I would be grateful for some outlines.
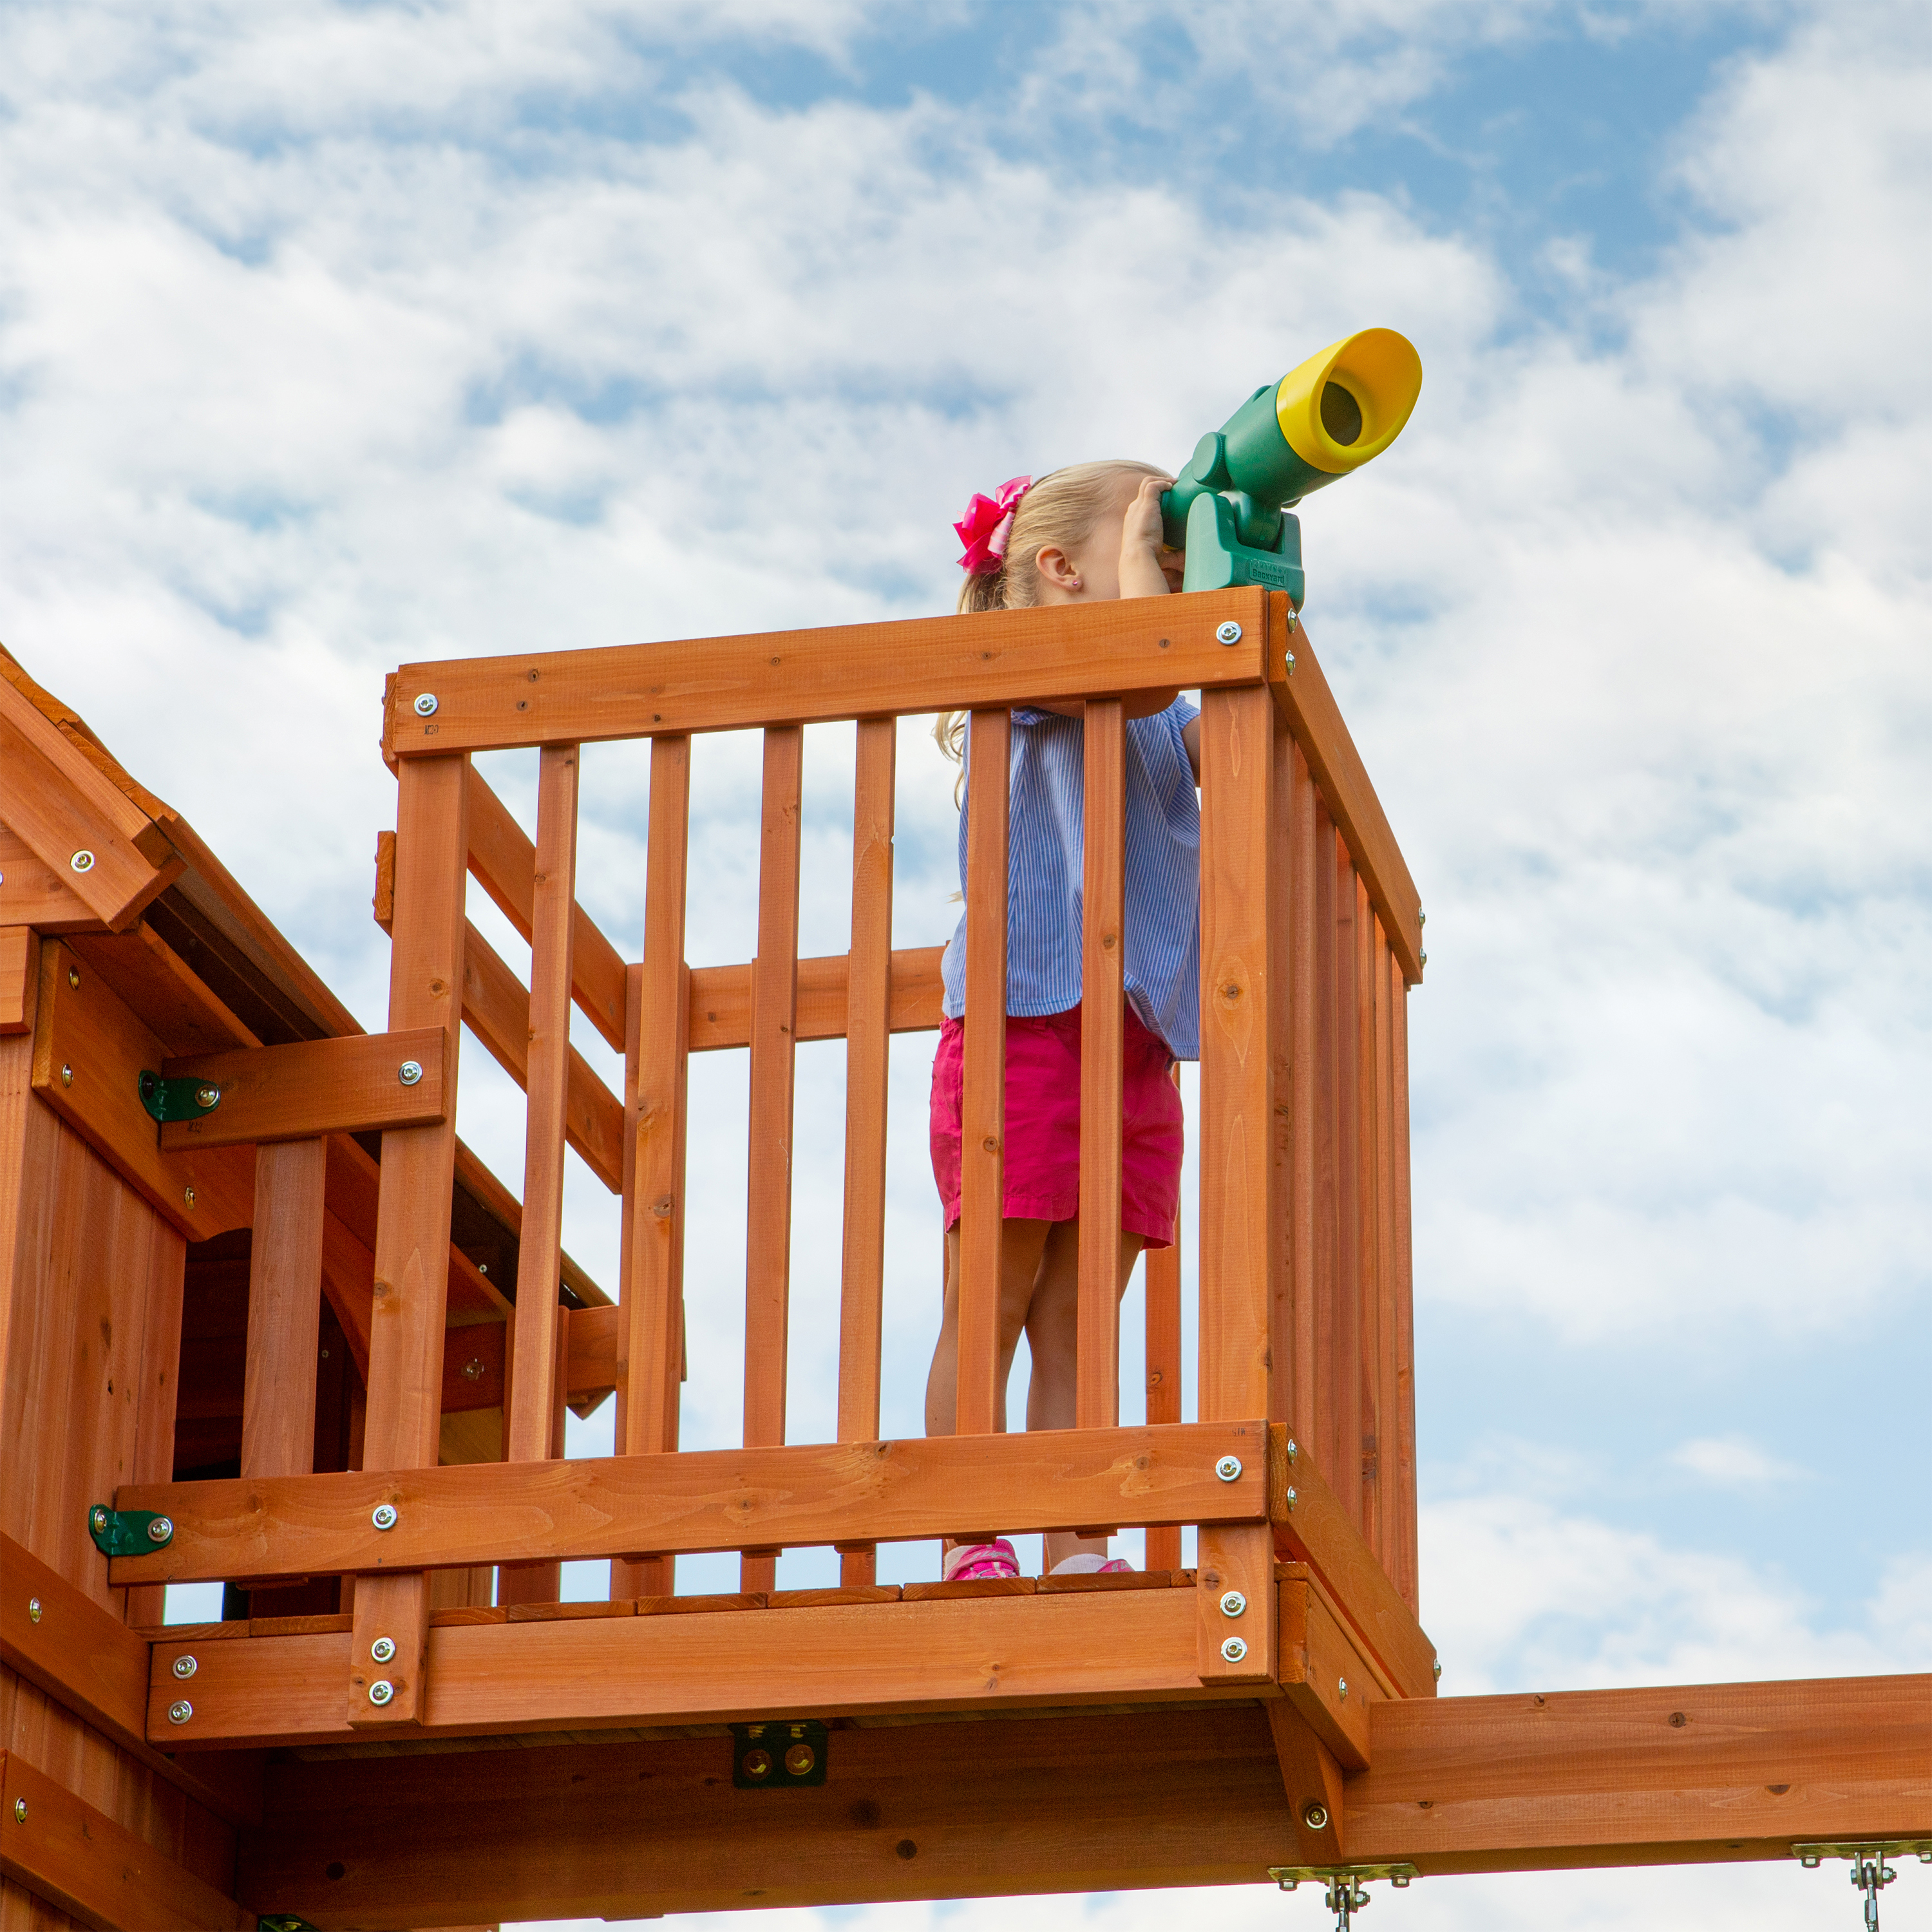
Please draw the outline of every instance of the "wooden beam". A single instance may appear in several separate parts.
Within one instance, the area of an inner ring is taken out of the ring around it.
[[[244,1477],[299,1475],[313,1468],[320,1322],[323,1265],[326,1147],[320,1138],[310,1138],[271,1145],[257,1153],[255,1220],[250,1247],[241,1469]]]
[[[430,1028],[296,1042],[165,1060],[157,1070],[166,1078],[188,1079],[219,1090],[221,1098],[214,1110],[199,1118],[169,1123],[159,1130],[164,1152],[312,1138],[332,1132],[355,1133],[428,1124],[444,1118],[447,1042],[438,1029]],[[401,1070],[412,1064],[419,1070],[416,1080],[405,1082]]]
[[[1341,1766],[1322,1736],[1310,1726],[1303,1710],[1288,1697],[1267,1701],[1264,1707],[1281,1771],[1283,1792],[1288,1801],[1288,1828],[1294,1839],[1294,1854],[1281,1862],[1330,1866],[1343,1862],[1346,1787]]]
[[[1286,630],[1287,599],[1276,593],[1271,616],[1286,644],[1265,653],[1268,688],[1302,749],[1326,806],[1348,846],[1409,984],[1419,983],[1423,974],[1419,896],[1368,774],[1301,622]],[[1295,660],[1292,675],[1286,668],[1288,654]]]
[[[536,857],[534,844],[472,764],[469,777],[470,871],[526,941],[531,940],[534,919]],[[621,1053],[624,1047],[624,961],[616,949],[573,898],[571,992],[576,1004],[610,1045]]]
[[[0,1754],[0,1872],[88,1926],[116,1932],[254,1932],[256,1918],[230,1898],[14,1753]]]
[[[0,926],[0,1035],[24,1034],[32,1030],[37,1003],[38,976],[38,935],[30,926]]]
[[[21,836],[0,822],[0,924],[29,926],[47,934],[100,928],[101,923],[92,908],[64,880],[64,867],[57,869],[45,863]]]
[[[530,1464],[380,1468],[285,1478],[121,1486],[116,1506],[166,1513],[176,1529],[166,1547],[110,1563],[112,1585],[464,1567],[494,1562],[593,1558],[662,1551],[699,1552],[933,1538],[954,1527],[964,1496],[1016,1533],[1112,1523],[1267,1522],[1264,1425],[1257,1421],[632,1455]],[[1231,1452],[1244,1464],[1238,1480],[1222,1480],[1214,1466]],[[394,1528],[376,1531],[370,1515],[383,1502],[398,1512]]]
[[[747,1046],[749,1042],[752,967],[746,963],[692,970],[689,1002],[692,1052]],[[936,1030],[941,1023],[943,990],[940,968],[943,946],[899,950],[892,953],[888,1014],[890,1032]],[[797,1037],[802,1041],[847,1037],[848,955],[802,959],[798,962]]]
[[[401,758],[484,748],[770,727],[958,708],[987,709],[1110,692],[1260,682],[1264,676],[1264,592],[1245,587],[1160,601],[1136,600],[706,639],[403,665],[388,686],[386,747]],[[1236,646],[1220,644],[1216,627],[1230,619],[1242,626]],[[427,718],[415,706],[426,695],[436,700]]]
[[[1338,1762],[1351,1770],[1361,1770],[1370,1762],[1371,1707],[1388,1700],[1375,1668],[1356,1646],[1352,1634],[1332,1610],[1301,1566],[1288,1566],[1290,1572],[1277,1583],[1280,1613],[1278,1678],[1287,1700]]]

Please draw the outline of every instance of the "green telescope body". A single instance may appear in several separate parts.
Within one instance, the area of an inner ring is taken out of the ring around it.
[[[1394,330],[1374,328],[1350,335],[1306,360],[1279,382],[1256,390],[1220,430],[1205,435],[1162,501],[1166,542],[1186,552],[1184,589],[1189,591],[1252,584],[1286,591],[1298,610],[1305,595],[1298,519],[1287,512],[1306,495],[1360,467],[1389,447],[1408,419],[1421,387],[1421,364],[1414,346]]]

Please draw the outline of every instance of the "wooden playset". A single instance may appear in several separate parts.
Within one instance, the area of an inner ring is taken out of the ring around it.
[[[1406,1001],[1425,963],[1416,890],[1288,597],[1240,584],[1166,599],[403,667],[385,702],[398,817],[380,849],[376,909],[393,946],[388,1032],[366,1035],[193,832],[10,658],[0,668],[0,1927],[419,1928],[823,1903],[1318,1878],[1345,1921],[1370,1878],[1516,1868],[1818,1856],[1932,1831],[1932,1678],[1884,1678],[1448,1698],[1418,1612]],[[1003,1111],[998,1033],[970,1019],[1004,1010],[1009,707],[1085,699],[1084,1065],[1078,1427],[1056,1434],[992,1432]],[[1197,1420],[1183,1421],[1178,1250],[1147,1268],[1147,1422],[1119,1420],[1112,1217],[1119,1202],[1123,692],[1176,686],[1202,692],[1202,1001]],[[970,711],[968,1046],[959,1434],[879,1442],[888,1036],[938,1025],[938,956],[891,949],[896,721],[950,706]],[[686,1300],[740,1292],[683,1270],[688,1057],[749,1051],[743,1447],[680,1450]],[[788,1442],[785,1411],[795,1046],[842,1036],[848,1065],[837,1441]],[[764,745],[756,958],[693,971],[684,946],[692,739],[751,728]],[[650,741],[646,917],[633,958],[575,902],[580,748]],[[802,728],[857,720],[851,944],[844,957],[797,957]],[[964,1533],[1142,1526],[1148,1567],[1132,1575],[881,1586],[877,1546]],[[465,1025],[528,1095],[520,1198],[458,1140],[454,1109]],[[614,1300],[563,1252],[566,1146],[623,1199],[622,1262]],[[534,842],[478,776],[472,752],[541,748]],[[530,942],[528,988],[466,918],[472,878]],[[616,1400],[617,1455],[565,1460],[562,1415]],[[741,1552],[736,1594],[677,1594],[680,1552]],[[223,1622],[166,1627],[165,1584],[224,1583]],[[777,1589],[778,1551],[836,1549],[838,1588]],[[572,1004],[625,1059],[618,1095],[569,1046]],[[559,1603],[559,1563],[608,1557],[608,1601]]]

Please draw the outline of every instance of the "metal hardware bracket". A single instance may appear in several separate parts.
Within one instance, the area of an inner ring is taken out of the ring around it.
[[[1293,1892],[1304,1882],[1324,1884],[1324,1904],[1336,1914],[1336,1932],[1348,1932],[1353,1914],[1372,1902],[1365,1887],[1369,1881],[1386,1879],[1396,1888],[1406,1888],[1420,1872],[1413,1863],[1396,1862],[1318,1867],[1284,1866],[1268,1868],[1268,1874],[1283,1891]]]
[[[1932,1838],[1874,1840],[1803,1842],[1793,1844],[1791,1852],[1807,1869],[1816,1869],[1826,1858],[1850,1860],[1850,1882],[1863,1896],[1863,1922],[1868,1932],[1879,1932],[1878,1895],[1898,1875],[1886,1860],[1891,1857],[1917,1856],[1922,1863],[1932,1864]]]
[[[185,1078],[166,1078],[147,1070],[139,1074],[139,1092],[145,1110],[160,1124],[200,1119],[220,1106],[221,1096],[220,1088],[200,1080]]]
[[[147,1554],[170,1543],[175,1533],[172,1520],[159,1513],[141,1510],[117,1510],[106,1504],[95,1504],[88,1510],[88,1532],[97,1548],[106,1557],[120,1557]]]
[[[821,1786],[826,1782],[829,1742],[828,1726],[819,1720],[791,1720],[730,1726],[734,1742],[733,1784],[739,1790]]]

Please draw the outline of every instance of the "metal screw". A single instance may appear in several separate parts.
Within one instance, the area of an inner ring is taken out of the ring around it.
[[[24,1823],[28,1816],[28,1808],[26,1800],[23,1797],[16,1798],[14,1808],[14,1814],[16,1822]]]
[[[375,1640],[371,1646],[371,1657],[377,1664],[387,1664],[394,1657],[396,1648],[394,1640],[384,1635]]]
[[[190,1654],[184,1654],[176,1658],[172,1667],[173,1673],[178,1678],[185,1680],[194,1676],[198,1669],[197,1658]]]
[[[95,855],[93,851],[84,848],[74,852],[70,861],[70,868],[77,874],[84,874],[93,869],[96,862]]]
[[[172,1538],[175,1527],[170,1518],[165,1516],[157,1516],[151,1520],[148,1526],[147,1533],[151,1540],[158,1544],[164,1544]]]
[[[1442,1665],[1438,1655],[1432,1659],[1432,1672],[1436,1679],[1439,1680],[1442,1673]]]
[[[464,1378],[472,1382],[480,1381],[484,1372],[484,1364],[480,1358],[473,1358],[464,1366],[461,1372]]]
[[[759,1748],[747,1753],[742,1762],[742,1768],[746,1775],[753,1778],[762,1778],[770,1773],[772,1761],[768,1752]]]
[[[398,1512],[394,1504],[386,1502],[376,1506],[372,1512],[372,1523],[377,1530],[386,1532],[394,1528],[398,1519]]]
[[[63,1086],[71,1086],[74,1077],[74,1070],[70,1064],[63,1064],[61,1072]]]
[[[1218,640],[1224,646],[1231,646],[1240,641],[1243,634],[1241,626],[1237,622],[1231,620],[1222,622],[1217,628],[1216,634]]]
[[[1288,1487],[1284,1492],[1284,1504],[1287,1513],[1293,1513],[1297,1502],[1297,1491],[1292,1487]]]
[[[1238,1618],[1244,1613],[1246,1604],[1245,1596],[1240,1591],[1229,1590],[1223,1594],[1220,1600],[1220,1607],[1224,1615],[1231,1618]]]
[[[110,1512],[105,1505],[96,1505],[92,1512],[91,1520],[92,1528],[97,1531],[106,1529],[110,1519]]]
[[[1346,1701],[1348,1693],[1348,1684],[1346,1677],[1338,1678],[1338,1694],[1340,1700]]]
[[[394,1687],[388,1679],[378,1679],[370,1684],[368,1693],[369,1701],[379,1707],[386,1706],[394,1696]]]
[[[784,1762],[787,1772],[794,1777],[802,1777],[808,1774],[815,1766],[815,1754],[809,1745],[802,1743],[793,1744],[786,1754]]]
[[[1244,1640],[1238,1636],[1232,1636],[1224,1640],[1220,1646],[1220,1654],[1225,1660],[1232,1664],[1238,1664],[1244,1659],[1247,1653],[1247,1646]]]
[[[400,1083],[406,1086],[412,1086],[420,1082],[423,1076],[423,1069],[420,1063],[413,1060],[405,1060],[398,1068],[398,1077]]]
[[[1286,674],[1291,678],[1294,676],[1297,665],[1295,655],[1292,650],[1286,653]]]
[[[1304,1808],[1302,1815],[1302,1822],[1308,1830],[1318,1832],[1326,1828],[1329,1822],[1329,1814],[1325,1806],[1318,1802],[1310,1802]]]
[[[434,714],[438,708],[438,699],[435,694],[427,692],[418,695],[414,700],[414,710],[418,716],[427,718]]]
[[[1298,627],[1299,619],[1298,610],[1292,606],[1287,615],[1286,627],[1291,632]]]
[[[1426,926],[1427,916],[1425,910],[1418,908],[1418,922],[1419,926]]]
[[[1231,1454],[1220,1458],[1215,1466],[1215,1473],[1220,1479],[1225,1482],[1231,1483],[1238,1480],[1243,1472],[1243,1466],[1239,1459]]]
[[[196,1104],[204,1109],[211,1109],[218,1106],[221,1098],[221,1090],[217,1086],[209,1084],[198,1088],[195,1096]]]
[[[41,1603],[38,1598],[32,1598],[29,1599],[28,1612],[31,1622],[38,1624],[41,1619],[43,1612]]]
[[[186,1699],[175,1701],[169,1708],[168,1714],[170,1723],[178,1725],[185,1724],[194,1715],[192,1704]]]
[[[1418,964],[1426,968],[1428,960],[1428,955],[1425,949],[1418,952]]]
[[[1286,1454],[1287,1461],[1292,1465],[1297,1460],[1298,1454],[1298,1444],[1294,1438],[1289,1438],[1286,1444]]]
[[[68,980],[70,988],[77,990],[80,984],[80,978],[77,970],[70,965],[68,971]]]
[[[184,1204],[190,1210],[193,1210],[196,1204],[196,1190],[190,1185],[184,1188]]]

